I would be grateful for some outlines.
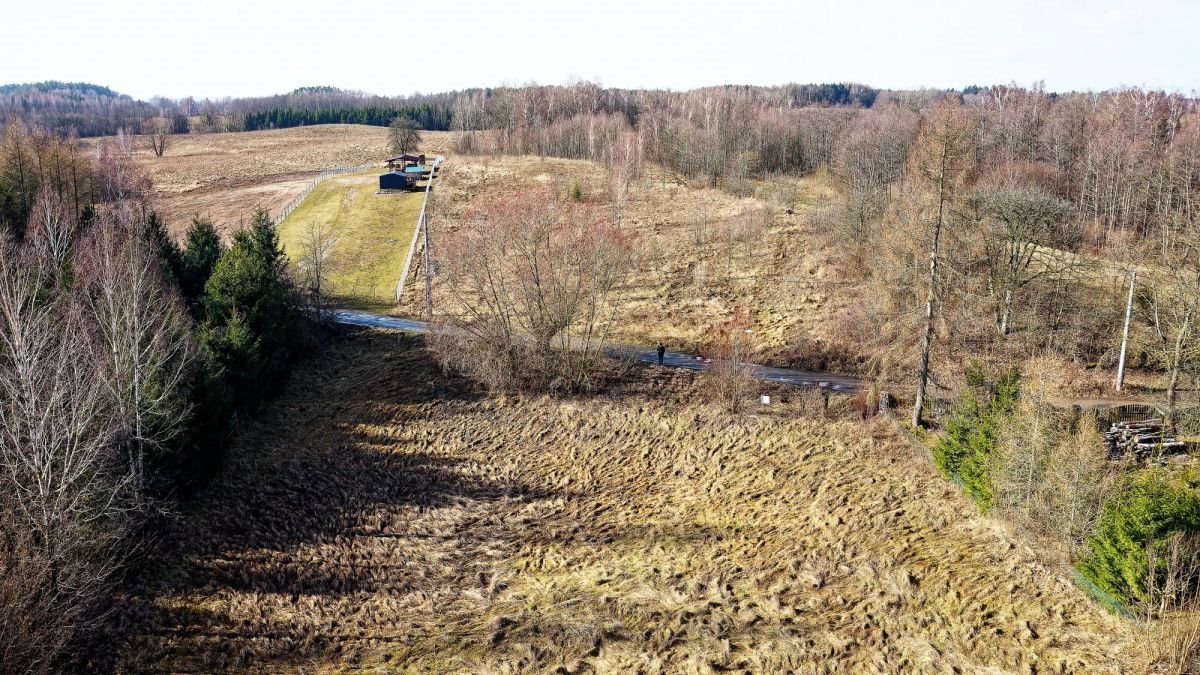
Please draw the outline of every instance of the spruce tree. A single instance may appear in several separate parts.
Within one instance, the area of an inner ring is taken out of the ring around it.
[[[180,284],[185,297],[192,304],[199,302],[202,297],[205,285],[214,270],[223,250],[222,242],[211,220],[197,216],[193,219],[186,236],[185,249],[183,253],[180,277]]]

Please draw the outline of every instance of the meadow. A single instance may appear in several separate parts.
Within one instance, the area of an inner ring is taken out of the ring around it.
[[[435,256],[439,232],[452,231],[471,208],[487,198],[528,189],[546,189],[565,199],[578,187],[578,200],[597,215],[618,223],[635,237],[636,256],[630,259],[630,270],[620,296],[614,339],[643,345],[664,341],[670,349],[697,351],[707,342],[709,329],[740,306],[754,317],[757,345],[765,360],[813,369],[857,372],[862,355],[832,347],[844,307],[852,300],[840,294],[834,271],[813,239],[806,209],[832,191],[824,176],[757,183],[753,194],[739,198],[719,188],[686,181],[670,170],[648,166],[634,182],[619,208],[611,196],[612,170],[592,161],[529,157],[451,155],[435,192],[430,221]],[[400,312],[417,313],[424,298],[414,290],[402,300]],[[456,311],[435,279],[435,293],[442,311]]]
[[[332,346],[324,359],[301,366],[278,403],[239,436],[223,475],[170,526],[148,576],[118,599],[118,670],[189,672],[724,672],[1133,672],[1139,668],[1133,625],[1108,613],[1072,584],[1069,568],[984,516],[883,421],[869,424],[804,416],[800,395],[769,412],[734,417],[695,402],[699,386],[692,373],[634,367],[604,395],[588,400],[482,396],[465,382],[443,376],[416,339],[383,332],[353,331]]]
[[[255,207],[262,206],[275,214],[302,192],[317,174],[328,168],[379,162],[388,156],[386,128],[363,125],[333,124],[247,132],[175,135],[170,137],[163,157],[156,157],[142,138],[135,139],[135,158],[153,179],[152,202],[173,232],[181,235],[194,215],[211,217],[222,232],[228,233],[247,220]],[[446,148],[450,134],[426,131],[422,150],[435,154]],[[88,149],[93,149],[105,139],[86,139],[81,142]]]

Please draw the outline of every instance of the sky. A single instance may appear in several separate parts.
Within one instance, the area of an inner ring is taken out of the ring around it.
[[[557,84],[583,79],[609,86],[681,89],[720,84],[769,84],[855,81],[882,88],[960,88],[967,85],[1044,82],[1049,91],[1100,90],[1124,85],[1188,92],[1200,91],[1200,2],[1193,0],[828,0],[824,2],[773,0],[674,1],[636,0],[448,0],[444,2],[361,0],[206,0],[198,3],[163,0],[0,0],[0,83],[52,80],[93,82],[139,98],[249,96],[282,93],[300,86],[329,85],[388,96],[524,83]]]

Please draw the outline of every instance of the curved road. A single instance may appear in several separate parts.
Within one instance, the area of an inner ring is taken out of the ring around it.
[[[863,382],[857,378],[823,373],[753,365],[752,376],[759,380],[797,387],[815,387],[838,393],[850,394],[862,388]],[[427,322],[353,310],[335,310],[333,314],[335,323],[380,328],[408,332],[423,333],[427,331]],[[656,350],[633,345],[611,344],[605,350],[609,356],[631,358],[642,362],[657,363]],[[664,366],[700,370],[706,369],[708,361],[697,355],[679,352],[667,351],[664,356]]]

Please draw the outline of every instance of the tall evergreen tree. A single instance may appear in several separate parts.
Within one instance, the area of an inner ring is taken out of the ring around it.
[[[157,253],[161,263],[164,279],[170,283],[177,284],[181,281],[181,275],[183,260],[183,252],[167,231],[164,222],[157,212],[151,211],[145,221],[145,229],[148,241],[154,248]]]
[[[180,284],[186,299],[191,303],[197,303],[202,297],[204,288],[216,265],[223,251],[223,246],[215,227],[210,219],[197,216],[193,218],[192,223],[187,232],[181,267]]]
[[[288,363],[295,352],[295,316],[291,301],[291,291],[286,272],[286,260],[270,217],[264,209],[257,209],[249,227],[237,233],[230,248],[222,254],[205,286],[204,306],[206,315],[205,342],[225,367],[231,380],[238,408],[251,408],[277,389]]]

